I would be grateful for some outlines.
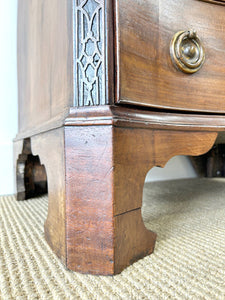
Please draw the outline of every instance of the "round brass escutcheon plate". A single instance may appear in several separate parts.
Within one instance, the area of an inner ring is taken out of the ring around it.
[[[201,42],[197,35],[196,31],[191,30],[187,31],[180,31],[175,34],[172,39],[170,46],[170,52],[171,58],[174,64],[177,68],[185,73],[191,74],[197,72],[202,66],[205,60],[205,52]]]

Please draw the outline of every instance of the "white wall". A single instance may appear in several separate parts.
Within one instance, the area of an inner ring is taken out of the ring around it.
[[[17,0],[0,0],[0,194],[9,194],[13,193],[13,155],[12,140],[15,136],[17,131],[17,84],[16,45],[16,36],[17,14]]]
[[[147,182],[154,181],[158,181],[174,179],[190,178],[194,178],[198,176],[197,175],[189,160],[186,156],[175,156],[168,161],[164,168],[156,167],[152,168],[148,173],[146,179]]]
[[[0,0],[0,194],[10,194],[14,192],[13,183],[13,150],[12,141],[17,132],[17,84],[16,45],[17,6],[17,0]],[[196,176],[194,171],[186,157],[176,157],[170,160],[164,169],[155,168],[150,171],[147,177],[147,181],[163,180],[168,179],[188,177],[192,177]]]

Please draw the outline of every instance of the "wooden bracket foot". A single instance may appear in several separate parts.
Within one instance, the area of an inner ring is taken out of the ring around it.
[[[176,130],[179,118],[175,118],[175,123],[162,128],[160,124],[156,124],[155,115],[139,112],[132,115],[132,110],[105,107],[101,109],[94,108],[94,115],[87,109],[81,109],[73,110],[71,115],[66,119],[65,126],[30,137],[24,144],[25,146],[21,150],[21,140],[15,141],[15,153],[17,168],[26,161],[30,154],[34,156],[39,155],[39,164],[44,164],[47,173],[49,200],[48,216],[45,225],[45,236],[51,248],[69,269],[84,273],[110,275],[118,273],[135,261],[151,253],[154,249],[156,234],[146,229],[141,214],[143,188],[147,172],[154,166],[159,166],[163,167],[170,158],[177,155],[199,155],[208,151],[213,146],[218,133],[200,130],[196,121],[195,128],[182,125],[182,129]],[[17,172],[18,195],[24,197],[27,191],[27,187],[24,183],[24,173]]]

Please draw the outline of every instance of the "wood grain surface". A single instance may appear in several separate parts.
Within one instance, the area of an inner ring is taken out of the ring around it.
[[[65,156],[64,135],[64,131],[63,127],[58,129],[54,130],[37,135],[31,138],[31,145],[32,153],[39,156],[41,162],[45,167],[47,175],[48,187],[48,213],[45,225],[45,237],[48,243],[58,257],[66,264],[66,249],[65,226],[65,208],[66,204],[65,193]]]
[[[137,1],[133,0],[131,5],[127,5],[127,1],[121,0],[117,2],[116,20],[117,52],[117,85],[116,102],[150,106],[160,108],[166,108],[190,111],[225,112],[225,90],[224,86],[225,66],[225,40],[224,35],[225,21],[224,17],[225,11],[224,7],[201,1],[189,0],[179,1],[181,0],[159,1],[148,0],[146,1]],[[191,75],[183,73],[175,68],[170,57],[170,41],[177,31],[195,29],[205,49],[206,59],[202,68],[196,73]]]
[[[95,107],[88,109],[83,108],[73,109],[65,129],[66,173],[66,222],[67,268],[84,273],[111,275],[119,273],[128,265],[153,251],[156,235],[145,228],[141,215],[143,186],[147,172],[154,166],[159,166],[163,167],[170,158],[176,155],[199,155],[208,151],[214,144],[218,134],[209,127],[202,131],[194,130],[189,126],[183,126],[184,130],[173,130],[168,127],[162,131],[159,124],[157,129],[150,125],[143,127],[149,115],[143,111],[142,117],[140,110],[134,110],[143,122],[142,126],[136,127],[136,119],[130,118],[132,109],[126,109],[118,108],[121,114],[119,123],[112,119],[117,119],[119,114],[116,108]],[[102,124],[93,122],[97,115],[101,117]],[[111,124],[104,124],[105,121],[109,122],[111,117]],[[93,123],[88,122],[91,118]],[[79,119],[80,124],[76,123]]]
[[[66,162],[66,228],[67,254],[67,265],[70,269],[86,273],[89,272],[93,274],[113,274],[114,270],[114,249],[113,200],[113,169],[112,146],[112,130],[111,126],[93,126],[89,127],[65,127]]]
[[[142,197],[144,183],[147,172],[154,166],[163,166],[174,155],[199,155],[208,151],[213,145],[217,136],[216,132],[195,132],[156,130],[136,128],[121,128],[106,125],[104,126],[69,126],[65,128],[66,166],[66,222],[67,268],[84,273],[110,275],[119,273],[128,265],[153,251],[156,235],[145,228],[141,215]]]
[[[64,129],[62,128],[39,134],[27,139],[14,141],[14,161],[15,183],[17,194],[17,200],[23,200],[38,196],[48,192],[48,213],[45,225],[45,237],[48,243],[56,255],[66,264],[66,252],[65,229],[65,163],[64,158],[65,154],[64,145]]]
[[[72,21],[72,1],[50,0],[40,0],[36,1],[20,0],[18,2],[18,89],[19,111],[19,131],[22,132],[32,128],[43,126],[44,123],[59,122],[64,119],[67,112],[68,107],[73,105],[73,44]]]
[[[162,112],[152,111],[148,109],[142,109],[130,106],[128,107],[115,105],[113,106],[108,106],[71,108],[69,114],[64,123],[67,126],[79,126],[102,125],[114,125],[118,127],[133,127],[169,130],[196,131],[214,131],[219,132],[222,138],[225,128],[225,119],[223,115],[209,114],[194,114],[170,112],[166,111]]]
[[[73,270],[85,273],[109,275],[115,274],[120,272],[132,262],[153,251],[156,235],[150,232],[145,227],[141,215],[140,207],[135,212],[130,209],[137,195],[140,203],[142,198],[142,193],[145,175],[140,178],[136,177],[136,172],[131,176],[132,165],[126,160],[123,165],[124,169],[130,168],[128,180],[117,181],[116,175],[119,168],[119,164],[114,157],[118,155],[114,146],[122,140],[114,138],[114,130],[112,126],[70,126],[65,129],[66,147],[66,188],[67,192],[66,211],[67,267]],[[129,198],[123,199],[122,197],[127,194],[134,184],[139,189]],[[121,211],[122,215],[117,215],[118,211],[117,207],[121,201],[123,203],[128,200]],[[119,153],[128,150],[121,145]],[[140,151],[139,160],[141,161],[144,156]],[[124,173],[120,173],[121,179]],[[141,174],[146,170],[141,170]]]

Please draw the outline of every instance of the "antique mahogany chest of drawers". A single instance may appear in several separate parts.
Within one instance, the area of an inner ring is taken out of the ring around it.
[[[18,82],[19,104],[19,131],[14,143],[15,170],[18,200],[23,200],[48,191],[49,199],[48,215],[45,225],[45,237],[51,248],[69,269],[90,274],[116,274],[136,260],[153,252],[156,234],[146,229],[141,217],[142,193],[146,174],[154,166],[163,166],[173,155],[200,155],[210,150],[218,138],[225,130],[225,1],[173,0],[18,0]]]

